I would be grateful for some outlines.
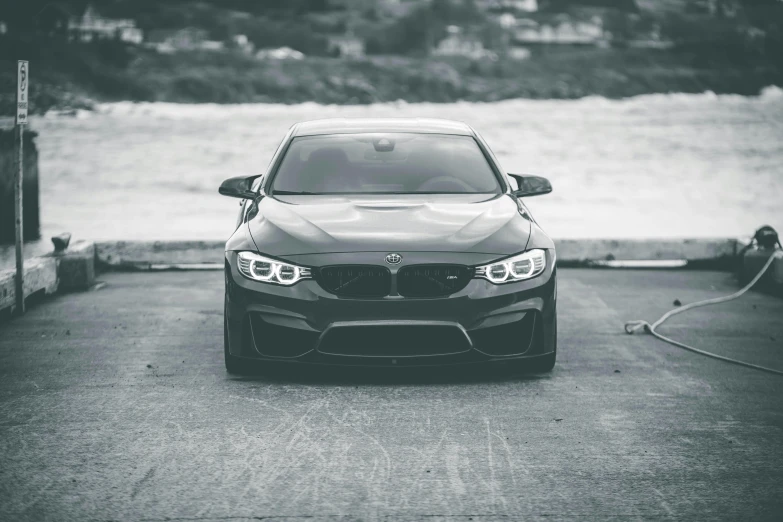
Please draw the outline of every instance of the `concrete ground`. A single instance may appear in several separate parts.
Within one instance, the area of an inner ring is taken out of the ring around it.
[[[719,272],[562,270],[560,283],[559,362],[552,374],[527,375],[477,367],[462,370],[390,371],[274,371],[251,377],[228,376],[222,362],[222,273],[213,272],[121,273],[103,274],[104,289],[54,298],[31,309],[25,316],[0,325],[0,520],[358,520],[683,519],[779,519],[783,508],[783,378],[739,367],[674,348],[647,335],[629,336],[622,331],[625,319],[656,319],[678,299],[684,303],[730,293],[738,288],[731,275]],[[751,292],[740,300],[679,315],[661,330],[677,339],[751,362],[783,369],[783,300]]]

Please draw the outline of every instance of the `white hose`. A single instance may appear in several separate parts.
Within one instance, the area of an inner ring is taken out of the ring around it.
[[[695,348],[668,338],[658,333],[655,329],[671,317],[694,308],[723,303],[740,297],[756,284],[777,257],[783,257],[783,251],[775,250],[758,274],[744,287],[737,292],[727,296],[700,301],[681,307],[676,308],[666,313],[657,321],[651,325],[643,320],[628,321],[625,325],[626,333],[631,334],[642,329],[661,340],[684,349],[710,357],[746,367],[783,376],[783,371],[752,364],[716,354]]]

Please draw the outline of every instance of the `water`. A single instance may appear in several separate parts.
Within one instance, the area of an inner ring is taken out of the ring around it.
[[[95,112],[33,118],[33,128],[39,132],[42,220],[44,237],[68,230],[77,238],[103,240],[226,239],[232,231],[239,201],[218,196],[217,187],[224,178],[263,172],[280,139],[293,122],[324,117],[404,116],[452,118],[469,122],[483,134],[508,172],[541,174],[550,178],[555,188],[551,195],[527,200],[536,217],[554,238],[623,238],[746,237],[761,224],[770,224],[783,232],[783,90],[768,87],[760,97],[701,95],[652,95],[617,101],[595,98],[572,101],[517,100],[492,103],[416,104],[397,103],[366,106],[276,105],[199,105],[118,103],[103,105]]]

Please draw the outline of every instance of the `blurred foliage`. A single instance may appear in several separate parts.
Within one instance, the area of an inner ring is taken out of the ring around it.
[[[470,26],[479,26],[486,25],[488,21],[485,13],[478,8],[473,1],[433,0],[429,3],[423,3],[414,8],[411,12],[383,26],[366,40],[366,49],[369,54],[415,54],[426,53],[436,45],[446,34],[447,25]]]
[[[399,100],[415,101],[494,100],[517,97],[544,98],[571,98],[589,95],[616,97],[655,92],[729,92],[753,94],[768,84],[782,85],[780,52],[783,47],[783,0],[718,0],[739,3],[740,11],[729,17],[725,9],[709,16],[699,0],[539,0],[543,16],[562,10],[578,18],[583,7],[588,16],[602,8],[604,27],[613,34],[615,48],[541,47],[526,61],[505,60],[501,51],[499,61],[431,57],[428,52],[447,34],[448,25],[456,25],[482,39],[486,48],[501,50],[504,42],[495,20],[470,0],[446,0],[386,2],[377,0],[94,0],[90,3],[107,16],[133,18],[147,34],[197,27],[211,39],[225,41],[243,33],[258,48],[290,47],[308,55],[304,61],[261,61],[230,48],[222,52],[184,51],[170,56],[118,42],[73,43],[46,31],[44,15],[55,9],[81,13],[88,1],[7,0],[0,3],[0,19],[7,23],[9,32],[0,36],[0,110],[12,114],[15,59],[31,59],[31,100],[33,109],[40,112],[52,107],[86,107],[94,100],[121,100],[195,102],[277,102],[366,103]],[[330,36],[352,34],[366,42],[367,59],[342,60],[331,57]],[[676,45],[670,50],[634,49],[629,42],[655,31]]]
[[[541,10],[553,12],[561,12],[569,10],[571,8],[584,6],[616,9],[625,12],[638,12],[639,10],[636,0],[539,0],[538,3]]]
[[[222,53],[195,51],[166,55],[128,47],[129,63],[125,69],[106,62],[106,51],[99,45],[85,44],[76,48],[62,46],[27,56],[31,61],[31,107],[37,113],[52,108],[86,108],[94,101],[134,100],[145,101],[236,103],[270,102],[295,103],[310,101],[326,104],[357,104],[403,100],[410,102],[494,101],[511,98],[577,98],[594,94],[614,98],[660,92],[714,92],[754,95],[767,85],[783,85],[783,76],[779,67],[743,60],[715,67],[695,51],[663,51],[643,49],[558,48],[542,49],[524,62],[500,59],[496,62],[456,57],[452,58],[377,56],[354,60],[313,57],[300,61],[290,60],[259,61],[240,53]],[[6,54],[0,61],[0,113],[12,115],[14,87],[13,64]]]
[[[353,33],[363,38],[369,51],[375,54],[422,54],[432,49],[443,36],[448,25],[477,28],[475,32],[491,39],[494,32],[493,23],[475,0],[407,0],[396,2],[381,0],[26,0],[6,0],[0,3],[0,20],[4,20],[12,30],[25,31],[35,28],[43,11],[58,9],[77,14],[90,4],[107,16],[133,18],[144,31],[173,30],[191,27],[205,30],[210,39],[225,41],[238,34],[244,34],[258,47],[290,47],[309,55],[327,55],[329,35]],[[684,46],[720,44],[720,53],[729,46],[769,53],[783,43],[783,0],[539,0],[540,12],[545,13],[568,13],[579,19],[579,9],[601,10],[604,25],[621,45],[649,32],[651,24],[658,24],[662,35]],[[714,5],[713,17],[704,17],[709,5]]]

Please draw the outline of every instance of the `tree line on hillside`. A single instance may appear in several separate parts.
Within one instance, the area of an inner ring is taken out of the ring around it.
[[[482,0],[409,0],[405,2],[388,2],[384,0],[198,0],[25,0],[0,3],[0,18],[11,31],[30,32],[40,28],[48,13],[58,11],[78,16],[90,5],[106,16],[133,19],[140,28],[147,32],[163,29],[171,30],[193,27],[207,31],[209,39],[225,41],[238,34],[244,34],[257,48],[290,47],[309,55],[329,55],[329,36],[349,33],[363,40],[370,54],[406,54],[426,52],[445,36],[446,27],[453,24],[484,28],[481,34],[490,35],[496,29],[485,8],[493,3]],[[583,7],[606,9],[604,24],[619,40],[632,39],[636,33],[659,25],[663,35],[675,42],[718,41],[738,46],[751,39],[753,45],[773,47],[783,41],[783,0],[606,0],[538,0],[539,11],[546,13],[564,13]],[[688,14],[693,5],[710,5],[719,7],[718,12],[726,12],[729,5],[740,14],[730,20],[717,18],[708,21]],[[679,11],[664,7],[680,5]],[[398,9],[389,9],[388,5],[399,5]]]
[[[581,19],[580,8],[591,6],[585,13],[601,12],[613,37],[610,48],[554,46],[534,50],[526,61],[505,60],[499,51],[497,61],[458,56],[444,57],[430,52],[446,34],[448,25],[461,26],[491,51],[502,49],[496,11],[488,10],[483,0],[409,0],[391,3],[384,0],[149,0],[0,0],[0,20],[7,30],[0,32],[0,113],[12,112],[16,59],[30,59],[35,73],[30,93],[35,111],[55,107],[86,107],[94,100],[118,100],[200,102],[279,102],[364,103],[402,99],[413,101],[495,100],[518,97],[545,98],[573,98],[594,94],[617,98],[652,92],[726,92],[753,94],[765,85],[783,85],[783,74],[779,54],[783,46],[783,0],[538,0],[539,12],[519,16]],[[147,35],[158,32],[173,34],[194,29],[213,40],[229,41],[243,33],[257,48],[291,47],[313,58],[299,61],[258,59],[254,54],[232,51],[228,44],[222,52],[191,50],[170,54],[112,39],[87,42],[52,36],[46,25],[80,16],[90,4],[104,17],[133,20]],[[693,2],[734,2],[747,8],[728,16],[712,16],[680,10],[650,11],[649,6],[689,5]],[[331,60],[330,37],[348,34],[363,41],[368,58],[359,60]],[[675,48],[660,50],[621,45],[656,26]]]

